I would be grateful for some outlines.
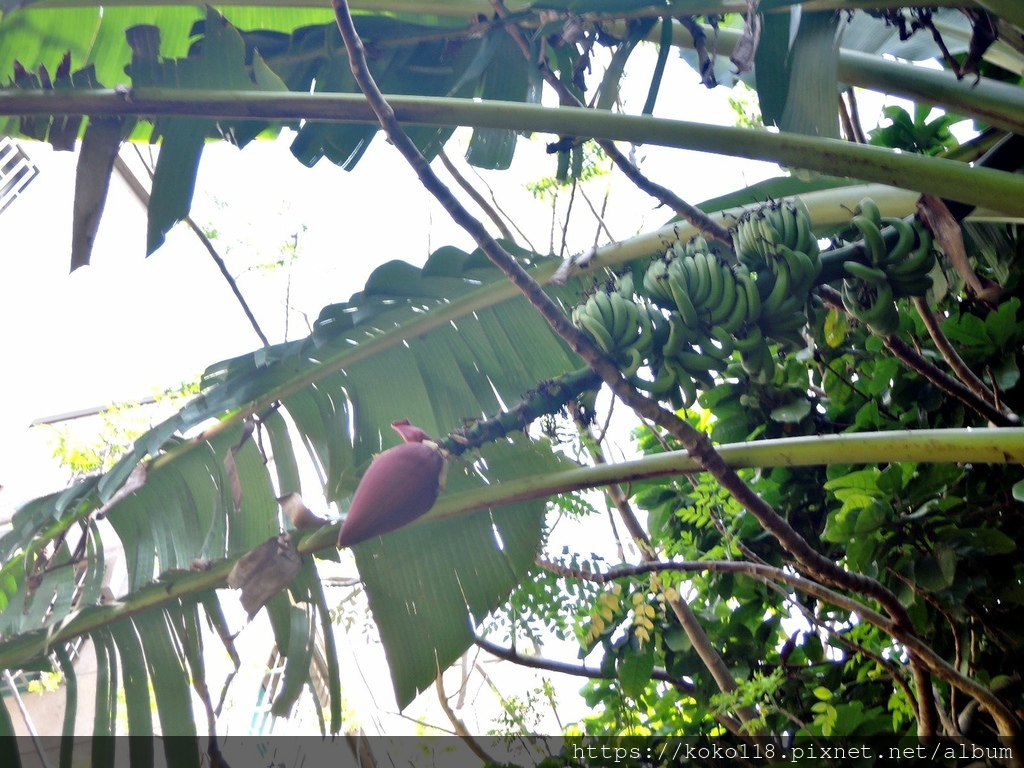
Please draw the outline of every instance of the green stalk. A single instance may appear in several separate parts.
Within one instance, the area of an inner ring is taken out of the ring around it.
[[[840,48],[837,78],[847,84],[923,102],[1017,133],[1024,133],[1024,91],[1021,87],[982,77],[975,83],[973,76],[959,81],[951,71],[926,69],[912,64],[893,61],[874,55]],[[721,27],[717,33],[719,55],[729,56],[741,35],[740,31]],[[682,24],[675,24],[673,28],[675,45],[694,48],[692,36]],[[609,29],[614,33],[626,29],[624,25],[612,24]],[[712,29],[706,28],[709,38],[716,33]]]
[[[786,166],[887,184],[985,207],[1011,215],[1024,216],[1024,177],[985,168],[973,168],[961,163],[829,139],[706,124],[567,107],[554,108],[511,102],[472,102],[465,99],[393,96],[387,97],[400,123],[501,128],[667,146],[779,163]],[[133,90],[128,98],[118,92],[8,91],[0,93],[0,115],[114,114],[161,115],[278,120],[305,119],[345,122],[374,122],[372,111],[361,94],[258,93],[231,91],[189,91],[145,88]]]
[[[744,468],[802,467],[838,464],[913,463],[964,463],[968,462],[1001,464],[1024,463],[1024,428],[950,429],[859,433],[775,439],[718,446],[717,451],[732,469]],[[588,488],[702,471],[700,464],[682,450],[619,463],[575,468],[543,476],[522,478],[442,498],[421,521],[425,522],[460,515],[499,504],[512,503]],[[311,545],[322,536],[319,532],[307,542]]]
[[[731,468],[904,462],[981,463],[1003,464],[1024,463],[1024,428],[923,430],[799,437],[720,446],[717,451]],[[497,505],[550,496],[560,493],[702,470],[686,451],[677,451],[615,464],[575,468],[543,476],[534,476],[442,497],[429,514],[414,524],[466,514]],[[55,631],[42,631],[19,635],[0,645],[0,669],[20,668],[46,652],[50,646],[84,635],[139,612],[222,586],[238,558],[229,558],[211,563],[208,570],[164,574],[159,580],[111,604],[85,608]],[[299,541],[298,550],[304,554],[336,546],[338,522],[321,528]]]
[[[935,70],[897,62],[858,52],[844,50],[840,52],[838,76],[847,84],[901,96],[916,101],[941,107],[953,112],[975,118],[984,123],[1015,133],[1024,133],[1024,88],[986,78],[980,78],[975,86],[973,76],[958,80],[953,72],[946,70]]]
[[[353,347],[349,345],[322,349],[320,363],[315,368],[295,374],[244,407],[235,410],[204,430],[204,438],[209,439],[251,414],[261,412],[271,404],[381,351],[418,337],[478,310],[498,304],[517,295],[517,289],[509,281],[497,280],[449,303],[440,305],[401,326],[386,331]],[[916,196],[890,187],[869,185],[844,187],[810,193],[801,196],[811,214],[813,225],[818,227],[847,222],[851,211],[864,196],[871,196],[885,216],[907,216],[913,209]],[[677,222],[656,231],[596,249],[584,266],[576,267],[580,273],[616,266],[664,252],[677,239],[687,240],[698,232],[693,226],[685,222]],[[205,442],[189,440],[153,459],[149,466],[150,472],[175,460]],[[41,537],[50,541],[58,532],[54,527],[65,529],[96,507],[84,506],[79,514],[65,516]],[[552,261],[530,270],[531,277],[543,284],[550,280],[559,264]],[[0,566],[0,578],[8,571],[23,567],[23,554]],[[746,209],[742,207],[719,213],[730,224]]]

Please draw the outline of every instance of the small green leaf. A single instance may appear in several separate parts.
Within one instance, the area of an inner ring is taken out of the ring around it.
[[[635,699],[643,695],[647,685],[650,681],[654,666],[654,650],[652,642],[646,641],[638,649],[633,642],[625,644],[620,657],[616,666],[616,671],[624,693],[628,696]]]
[[[815,697],[821,701],[829,701],[833,695],[831,690],[823,686],[815,687],[812,692]]]
[[[848,331],[847,314],[831,307],[827,312],[824,326],[825,340],[829,347],[833,348],[837,348],[845,342]]]
[[[951,317],[942,325],[942,329],[949,338],[967,347],[987,352],[991,347],[991,341],[986,329],[984,320],[970,314],[962,314],[955,317]]]
[[[1012,389],[1016,386],[1020,379],[1020,373],[1015,354],[1011,353],[1004,357],[996,364],[991,367],[991,370],[994,382],[997,388],[1003,391],[1007,391]]]
[[[770,414],[770,418],[774,421],[782,423],[798,423],[809,415],[811,410],[811,402],[803,396],[788,403],[775,407]]]

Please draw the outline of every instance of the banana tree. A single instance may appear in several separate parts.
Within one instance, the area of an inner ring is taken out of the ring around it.
[[[407,417],[449,453],[448,483],[431,511],[410,525],[354,545],[355,560],[388,656],[397,701],[403,708],[474,643],[522,664],[541,665],[480,635],[486,623],[531,605],[540,625],[559,628],[566,583],[576,587],[581,655],[603,651],[592,692],[607,705],[628,696],[648,734],[712,734],[735,741],[793,729],[802,736],[908,734],[972,744],[1019,737],[1020,670],[1011,650],[1019,637],[1018,486],[1024,441],[1017,414],[1020,219],[1024,42],[1019,15],[995,2],[913,10],[882,2],[629,2],[545,4],[368,2],[349,6],[193,9],[164,4],[61,7],[45,1],[5,5],[0,27],[0,69],[11,81],[0,92],[1,131],[67,148],[81,137],[71,267],[87,264],[114,159],[122,141],[161,142],[148,209],[148,253],[188,214],[203,147],[212,138],[243,144],[293,126],[295,160],[354,166],[381,127],[479,247],[471,253],[444,246],[420,266],[384,263],[349,301],[323,308],[309,336],[209,366],[195,400],[140,438],[114,468],[20,507],[0,542],[0,667],[15,669],[53,662],[73,678],[62,644],[88,636],[101,658],[94,733],[112,734],[120,678],[134,735],[151,734],[150,684],[164,735],[197,736],[188,690],[205,691],[201,618],[223,627],[224,585],[241,586],[246,609],[267,611],[288,666],[275,711],[286,712],[308,678],[317,625],[327,642],[331,733],[341,730],[341,669],[318,568],[335,556],[340,521],[304,527],[280,517],[277,500],[303,494],[297,454],[305,451],[322,471],[322,496],[345,514],[375,454],[399,442],[389,426]],[[473,128],[467,159],[484,168],[511,168],[520,131],[550,132],[566,177],[578,172],[585,142],[595,140],[630,180],[678,213],[665,227],[564,262],[491,237],[434,178],[429,163],[459,125]],[[614,142],[646,143],[776,161],[793,172],[695,207],[642,174]],[[603,487],[642,552],[641,562],[586,569],[545,551],[545,510],[553,497]],[[739,75],[754,82],[768,131],[655,118],[665,58],[681,46],[709,87]],[[650,427],[636,461],[608,465],[587,427],[595,391],[604,385]],[[860,141],[852,86],[911,97],[924,111],[900,123],[916,151]],[[615,110],[620,78],[634,49],[657,44],[659,59],[642,115]],[[130,589],[113,604],[101,603],[103,517],[126,549]],[[529,425],[559,412],[573,414],[588,458],[572,461]],[[960,147],[927,119],[931,106],[976,119],[978,136]],[[178,760],[199,761],[199,741],[168,741]],[[596,46],[611,49],[598,83],[586,76]],[[539,104],[544,88],[558,95],[558,109]],[[909,63],[937,57],[942,70]]]

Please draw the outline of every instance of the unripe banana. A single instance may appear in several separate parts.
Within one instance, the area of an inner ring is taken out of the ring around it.
[[[783,235],[781,244],[789,248],[795,248],[798,241],[798,235],[795,208],[789,203],[784,201],[779,204],[779,218],[781,222]]]
[[[897,243],[888,251],[886,258],[886,265],[894,265],[904,260],[912,250],[915,239],[914,227],[904,219],[896,217],[887,217],[882,219],[883,226],[892,226],[898,233]]]
[[[697,311],[691,299],[684,279],[678,270],[670,270],[668,282],[676,308],[684,321],[688,326],[695,328],[700,324]]]
[[[756,323],[760,316],[762,309],[761,298],[755,280],[749,270],[744,265],[738,265],[735,273],[738,283],[744,290],[746,294],[747,304],[746,322],[750,323]]]
[[[609,295],[614,321],[611,335],[618,349],[629,347],[635,341],[638,327],[637,310],[636,306],[631,299],[627,300],[618,292]]]
[[[664,364],[659,367],[654,380],[650,382],[645,380],[634,374],[628,377],[629,382],[637,388],[647,392],[659,398],[668,394],[671,390],[677,386],[675,370]]]
[[[880,285],[887,282],[887,277],[886,272],[879,268],[875,267],[869,267],[857,261],[849,260],[843,262],[844,270],[852,276],[872,285]]]
[[[792,249],[784,245],[778,247],[779,257],[785,260],[791,276],[791,288],[794,293],[802,296],[809,292],[820,270],[820,259],[817,267],[806,253]]]
[[[725,277],[721,268],[722,264],[715,256],[708,254],[700,254],[699,257],[706,266],[710,288],[706,296],[703,296],[699,304],[695,302],[698,309],[712,309],[722,301],[725,288]]]
[[[740,218],[737,224],[736,236],[734,240],[738,260],[754,272],[758,271],[766,265],[764,244],[759,221],[760,213],[753,211],[747,211]]]
[[[606,354],[611,354],[614,348],[614,342],[605,327],[600,320],[595,317],[597,313],[596,309],[594,310],[595,314],[591,314],[589,310],[583,309],[574,319],[576,325],[588,334],[601,349]]]
[[[703,373],[721,371],[725,366],[723,361],[704,353],[699,353],[691,350],[683,350],[677,353],[673,359],[677,361],[686,371],[692,375]]]
[[[762,332],[758,325],[750,325],[741,332],[733,337],[735,348],[742,353],[748,353],[758,346],[764,341]]]
[[[880,210],[875,202],[870,197],[865,197],[860,202],[858,206],[858,211],[870,221],[873,223],[876,228],[880,229],[882,225],[882,219]]]
[[[673,269],[681,273],[683,277],[692,301],[693,296],[697,292],[700,281],[700,277],[693,256],[689,254],[686,254],[676,261]]]
[[[875,333],[882,336],[887,336],[898,330],[899,322],[899,316],[893,300],[893,292],[888,283],[868,287],[865,293],[869,294],[874,290],[874,297],[867,296],[866,299],[861,299],[855,286],[844,280],[841,292],[844,306],[857,320],[865,324]]]
[[[615,320],[610,298],[607,293],[599,289],[593,293],[587,303],[588,309],[592,307],[596,308],[598,318],[607,331],[611,334],[614,327]],[[591,316],[595,313],[590,312]]]
[[[653,330],[652,355],[660,355],[660,351],[668,341],[670,334],[670,328],[669,321],[662,312],[663,311],[652,305],[647,307],[647,313],[650,319]]]
[[[648,267],[644,276],[644,286],[649,297],[659,306],[666,308],[675,308],[668,279],[668,263],[663,259],[659,259],[652,262]]]
[[[677,408],[686,409],[692,407],[697,398],[697,391],[695,379],[687,375],[685,371],[678,371],[676,374],[676,382],[679,388],[680,396],[678,403],[675,403]]]
[[[697,233],[685,246],[685,255],[694,256],[698,253],[708,253],[710,250],[708,243],[701,233]]]
[[[620,370],[623,375],[628,378],[636,374],[643,363],[643,357],[637,349],[633,348],[629,348],[624,351],[623,355],[625,362],[620,366]]]
[[[770,293],[762,302],[762,309],[761,313],[762,319],[773,315],[790,294],[791,276],[785,260],[779,259],[773,262],[775,281]]]
[[[922,224],[916,222],[913,228],[916,232],[919,240],[918,246],[909,256],[897,262],[893,261],[888,270],[891,275],[896,278],[908,278],[912,276],[918,277],[931,271],[935,262],[931,232]]]
[[[727,360],[731,357],[735,350],[735,341],[731,332],[722,327],[716,327],[711,329],[711,338],[716,342],[718,346],[711,344],[709,339],[707,346],[702,343],[701,348],[704,353],[723,360]]]
[[[811,228],[812,221],[806,205],[801,198],[796,198],[794,203],[795,213],[795,220],[798,232],[797,243],[793,248],[806,254],[814,261],[818,256],[820,249]]]
[[[731,269],[726,265],[720,262],[716,263],[716,270],[721,277],[721,281],[723,286],[720,299],[715,303],[710,305],[710,325],[717,325],[723,322],[732,312],[736,305],[739,292],[735,277]]]
[[[887,256],[886,246],[879,227],[872,219],[866,216],[859,215],[853,217],[852,224],[856,227],[862,238],[869,253],[871,264],[877,266],[884,264]]]
[[[770,222],[767,216],[762,215],[758,220],[763,246],[763,253],[766,258],[774,254],[776,246],[782,239],[781,234],[777,232]]]
[[[692,290],[691,297],[695,308],[704,307],[715,288],[712,276],[713,258],[706,253],[695,253],[691,258],[696,276],[696,282],[691,285]]]
[[[741,364],[744,370],[752,379],[761,383],[766,383],[774,379],[775,365],[775,359],[766,341],[762,337],[749,351],[741,353]]]
[[[649,358],[654,350],[654,324],[650,309],[646,304],[641,304],[637,309],[637,313],[636,317],[638,326],[638,334],[631,346],[644,358]]]
[[[661,357],[667,359],[672,358],[682,350],[685,344],[692,343],[697,337],[695,330],[696,326],[689,326],[679,312],[673,312],[669,318],[669,335],[661,350]]]
[[[713,324],[717,327],[711,330],[721,329],[728,333],[734,333],[749,321],[754,323],[757,318],[751,316],[749,304],[749,293],[745,286],[738,278],[734,278],[735,288],[735,299],[733,307],[729,314],[719,322]],[[748,281],[753,290],[753,294],[758,295],[752,279],[748,276]],[[758,315],[760,308],[760,301],[758,297]]]

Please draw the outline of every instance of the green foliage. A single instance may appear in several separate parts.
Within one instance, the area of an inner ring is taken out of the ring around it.
[[[809,204],[773,203],[739,218],[733,245],[671,239],[669,229],[618,245],[624,273],[580,303],[581,281],[544,288],[568,312],[604,295],[614,334],[591,330],[596,314],[573,315],[633,383],[679,413],[694,432],[637,431],[638,462],[624,493],[647,538],[621,546],[624,570],[580,544],[550,553],[545,518],[595,519],[590,498],[571,492],[548,503],[535,489],[587,456],[564,457],[542,440],[502,432],[454,457],[438,515],[357,547],[354,556],[390,665],[398,704],[405,707],[485,631],[515,647],[575,644],[591,712],[577,727],[587,734],[728,737],[735,729],[816,737],[916,736],[934,703],[965,739],[988,744],[999,725],[993,706],[968,700],[964,678],[1019,708],[1024,487],[1019,465],[908,460],[894,450],[853,465],[846,436],[931,429],[1008,431],[1021,410],[1020,226],[999,221],[965,225],[968,263],[1004,290],[971,297],[945,253],[917,289],[879,299],[880,288],[856,289],[890,309],[884,325],[834,297],[852,278],[886,284],[891,250],[881,235],[835,213],[865,208],[853,181],[793,175],[709,201],[707,211],[805,192]],[[300,562],[297,574],[265,605],[286,669],[273,712],[286,715],[309,680],[318,631],[324,636],[332,734],[341,730],[341,675],[316,550],[332,549],[332,530],[281,539],[276,497],[301,488],[295,447],[304,447],[322,474],[322,497],[344,514],[360,477],[402,416],[457,445],[466,422],[497,414],[580,369],[580,358],[522,298],[515,298],[484,252],[443,247],[420,268],[397,260],[381,265],[352,299],[323,308],[307,339],[274,345],[209,366],[193,399],[158,425],[127,425],[111,412],[102,445],[77,446],[63,434],[57,451],[77,478],[70,488],[21,506],[0,539],[0,660],[5,668],[36,665],[66,637],[90,636],[98,656],[95,734],[112,734],[122,703],[139,765],[153,761],[154,710],[164,735],[196,736],[191,690],[204,687],[200,619],[227,633],[216,589],[237,562],[269,544]],[[29,7],[5,12],[0,24],[0,71],[13,74],[4,92],[89,90],[118,83],[195,91],[229,87],[240,105],[256,92],[357,93],[335,22],[325,9],[273,12],[259,29],[255,11],[148,9],[58,9]],[[838,73],[870,71],[836,45],[841,24],[861,42],[885,23],[861,13],[833,14],[803,12],[794,37],[787,11],[769,15],[755,66],[763,119],[801,137],[758,130],[753,112],[697,148],[780,159],[834,176],[854,174],[1020,213],[1020,182],[1014,168],[969,168],[951,159],[953,111],[929,120],[940,97],[980,113],[972,91],[934,88],[912,110],[888,109],[890,124],[872,133],[875,149],[835,144]],[[500,29],[465,23],[464,16],[408,18],[368,11],[358,18],[374,76],[387,94],[538,103],[536,73]],[[616,102],[627,58],[655,24],[645,12],[612,38],[612,20],[562,17],[547,7],[510,18],[528,48],[578,98],[601,82],[594,103],[606,111]],[[182,113],[114,128],[163,143],[150,206],[150,251],[188,210],[202,147],[215,136],[241,144],[278,129],[272,120]],[[299,123],[292,153],[309,166],[323,157],[351,169],[377,132],[375,124],[313,120]],[[780,461],[729,475],[648,470],[666,450],[713,458],[710,446],[778,440]],[[555,174],[528,187],[538,201],[551,200],[563,184],[607,177],[610,159],[590,140],[565,136],[558,141]],[[97,518],[105,518],[124,547],[131,589],[115,606],[102,605],[103,544]],[[474,131],[469,159],[489,169],[510,166],[520,133],[510,122]],[[65,145],[83,130],[80,122],[18,113],[0,125],[5,132]],[[633,139],[671,144],[658,120],[598,113],[582,137],[629,125]],[[910,298],[928,302],[956,356],[978,375],[987,413],[955,386],[956,360]],[[529,730],[546,685],[504,700],[501,731]],[[979,95],[1004,94],[990,113],[999,130],[1019,128],[1019,94],[982,79]],[[416,144],[430,159],[452,133],[426,120],[410,129]],[[840,438],[810,466],[790,459],[789,447],[824,436]],[[521,265],[546,281],[561,263],[504,243]],[[703,292],[699,301],[668,282],[668,250]],[[172,764],[198,761],[197,739],[166,743]],[[922,680],[920,646],[947,663],[943,676]],[[615,47],[604,73],[591,72],[597,45]],[[629,15],[650,3],[610,2],[600,9]],[[916,87],[929,82],[909,63],[898,68]],[[865,51],[909,51],[885,40]],[[593,12],[595,4],[571,3],[561,11]],[[888,611],[894,623],[878,622],[866,609]],[[906,200],[886,204],[907,216]]]
[[[733,88],[733,93],[728,100],[729,105],[736,114],[736,126],[746,128],[764,128],[759,106],[756,100],[756,93],[748,86],[739,81]]]
[[[948,149],[958,146],[958,142],[948,129],[960,119],[950,114],[941,114],[928,121],[932,111],[931,106],[920,104],[915,107],[913,118],[904,108],[897,106],[887,106],[883,108],[883,115],[890,121],[889,125],[875,129],[870,132],[870,139],[872,144],[929,155],[935,155]]]
[[[156,395],[152,404],[124,403],[114,404],[96,414],[101,421],[101,425],[85,434],[68,423],[53,428],[54,434],[53,455],[62,467],[66,468],[74,479],[80,479],[91,473],[110,470],[131,448],[135,441],[152,428],[155,422],[180,408],[184,402],[198,392],[198,383],[183,383],[179,388],[166,390]]]

